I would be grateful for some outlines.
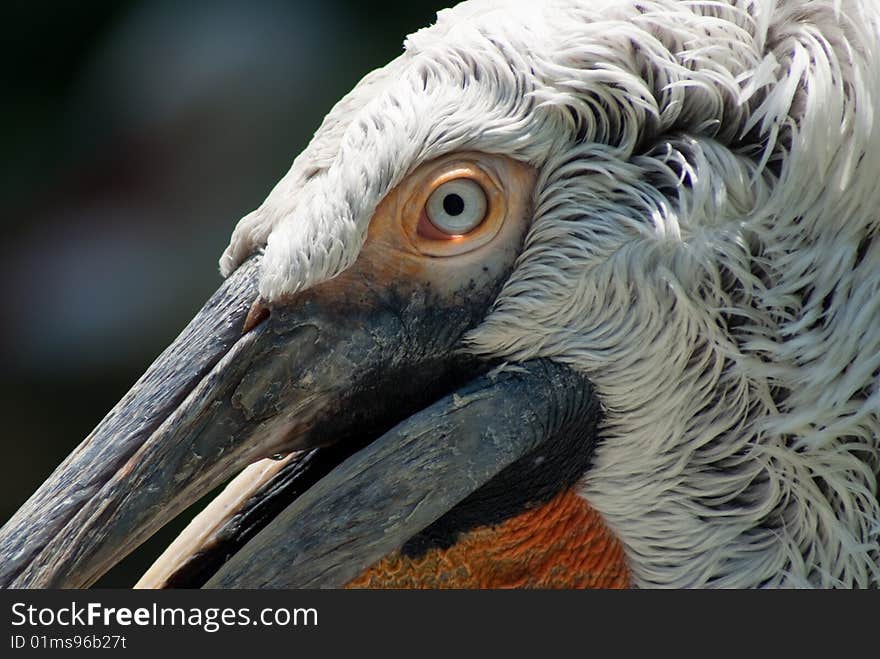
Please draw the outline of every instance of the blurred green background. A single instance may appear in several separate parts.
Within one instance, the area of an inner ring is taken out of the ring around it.
[[[420,1],[358,2],[354,0],[132,1],[87,0],[79,2],[5,2],[2,23],[3,98],[0,107],[0,158],[2,322],[0,326],[2,449],[0,464],[0,521],[5,521],[103,417],[220,283],[216,262],[237,220],[260,203],[306,143],[329,108],[365,74],[401,53],[403,36],[433,22],[440,3]],[[130,586],[189,519],[176,520],[100,582],[104,587]]]

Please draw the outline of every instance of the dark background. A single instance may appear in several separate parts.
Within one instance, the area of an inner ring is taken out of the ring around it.
[[[0,330],[0,442],[0,523],[8,518],[97,423],[180,330],[220,282],[216,263],[238,218],[259,205],[309,139],[330,107],[368,72],[400,54],[404,35],[431,23],[443,0],[360,2],[354,0],[144,1],[89,0],[78,2],[5,2],[0,13],[0,94],[0,282],[2,298]],[[130,586],[188,520],[177,519],[104,579],[101,586]]]

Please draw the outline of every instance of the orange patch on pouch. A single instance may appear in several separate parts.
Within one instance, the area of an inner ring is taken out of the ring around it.
[[[405,557],[396,552],[378,562],[346,586],[350,588],[627,588],[631,584],[622,547],[596,511],[573,490],[558,495],[545,505],[524,512],[496,526],[480,528],[461,534],[456,544],[447,549],[432,549],[419,558]]]

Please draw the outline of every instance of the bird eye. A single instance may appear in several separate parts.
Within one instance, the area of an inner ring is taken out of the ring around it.
[[[473,180],[465,178],[458,178],[446,182],[438,186],[428,199],[425,208],[428,219],[435,228],[444,234],[451,236],[461,236],[469,233],[482,224],[486,216],[488,203],[486,194],[481,186]]]
[[[475,153],[463,153],[444,156],[422,164],[399,185],[394,194],[387,197],[389,205],[396,204],[401,233],[419,255],[435,257],[455,257],[474,251],[490,243],[499,233],[505,224],[511,200],[515,200],[519,206],[522,193],[533,190],[534,180],[530,172],[515,161],[499,156]]]

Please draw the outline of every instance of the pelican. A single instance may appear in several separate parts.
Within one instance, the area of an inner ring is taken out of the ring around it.
[[[229,483],[143,576],[140,587],[867,587],[880,585],[880,237],[880,7],[875,0],[471,0],[438,13],[436,23],[407,37],[403,55],[366,77],[337,104],[263,204],[239,222],[219,263],[225,281],[184,331],[0,532],[0,583],[8,587],[87,587],[159,528],[215,487]]]

